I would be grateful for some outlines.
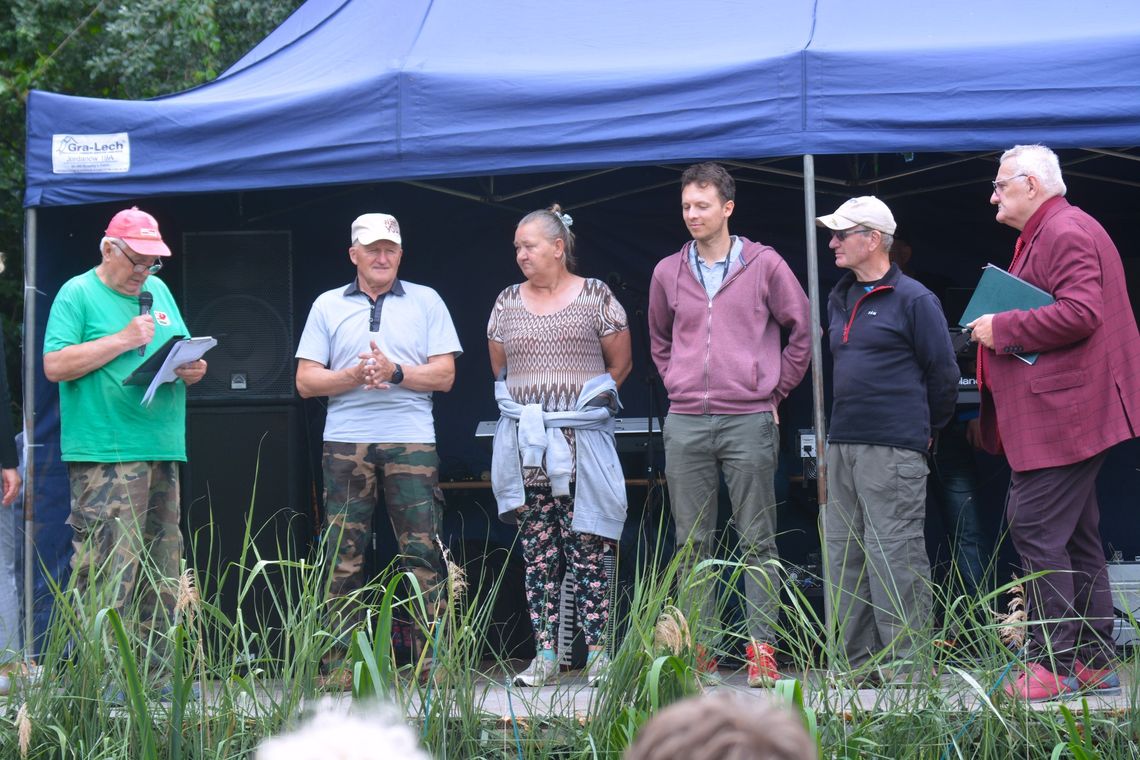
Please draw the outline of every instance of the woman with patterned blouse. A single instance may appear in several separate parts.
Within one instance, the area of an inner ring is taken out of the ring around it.
[[[488,325],[490,359],[503,406],[540,412],[539,449],[544,435],[564,436],[569,447],[570,495],[558,495],[566,472],[554,470],[554,449],[565,450],[560,437],[540,455],[519,456],[525,445],[526,412],[510,424],[511,439],[496,438],[496,472],[521,470],[522,504],[503,503],[497,486],[501,516],[517,523],[526,566],[526,590],[529,612],[536,639],[536,659],[514,680],[518,685],[541,686],[558,672],[554,647],[558,614],[558,597],[564,573],[572,570],[577,582],[577,611],[589,651],[587,667],[591,684],[596,683],[607,662],[602,639],[608,619],[608,581],[602,561],[610,543],[618,538],[625,515],[624,483],[613,447],[612,416],[620,407],[615,390],[631,371],[630,335],[625,311],[604,282],[574,274],[572,219],[557,206],[530,213],[520,221],[515,236],[516,260],[527,281],[506,288],[497,298]],[[599,417],[598,404],[610,408],[610,414],[599,413],[609,429],[578,427],[585,416]],[[578,476],[576,468],[586,463],[606,471]],[[579,398],[585,386],[590,394],[602,387],[595,399]],[[586,487],[599,479],[610,488]]]

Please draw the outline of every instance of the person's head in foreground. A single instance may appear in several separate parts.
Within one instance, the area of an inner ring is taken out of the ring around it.
[[[818,760],[818,750],[800,718],[784,705],[765,698],[747,697],[730,694],[714,694],[695,697],[674,704],[659,713],[643,726],[625,755],[625,760]]]
[[[430,756],[419,746],[415,732],[405,723],[394,709],[385,707],[347,714],[333,713],[326,706],[294,731],[265,740],[257,749],[256,760],[431,760]]]

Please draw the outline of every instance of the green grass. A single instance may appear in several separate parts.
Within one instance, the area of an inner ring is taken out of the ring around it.
[[[0,758],[119,758],[222,759],[250,757],[261,739],[296,726],[322,697],[317,681],[321,662],[337,642],[326,621],[337,615],[362,611],[365,623],[351,634],[347,664],[355,676],[353,702],[385,701],[402,711],[428,751],[437,758],[617,758],[632,741],[641,725],[666,705],[702,690],[696,642],[687,634],[690,591],[702,584],[715,584],[722,612],[748,569],[730,558],[694,562],[683,550],[667,562],[652,551],[622,560],[633,563],[635,578],[621,604],[620,645],[585,714],[506,720],[483,709],[488,678],[503,679],[509,664],[486,660],[492,610],[503,577],[491,575],[476,587],[452,589],[446,611],[433,622],[414,576],[391,567],[361,591],[330,606],[327,568],[309,557],[262,556],[248,538],[241,559],[197,578],[196,595],[184,581],[177,614],[140,626],[137,606],[116,610],[98,589],[54,588],[55,611],[41,656],[42,677],[19,685],[0,710]],[[944,618],[924,633],[911,665],[924,675],[912,689],[879,689],[873,709],[864,709],[851,686],[884,662],[873,662],[858,672],[822,677],[823,657],[831,633],[797,585],[781,580],[784,599],[779,631],[790,677],[772,691],[799,712],[827,758],[1119,758],[1140,756],[1140,731],[1134,687],[1116,712],[1092,711],[1081,699],[1036,710],[1006,698],[997,684],[1013,659],[988,611],[1002,607],[1011,583],[980,597],[942,595],[935,601]],[[396,659],[391,633],[396,619],[411,619],[421,643],[410,662]],[[217,590],[228,575],[236,577],[241,601],[260,600],[235,612],[222,607]],[[733,625],[720,629],[715,654],[730,658],[745,640],[745,631]],[[154,578],[145,561],[139,583],[157,587],[170,581]],[[26,715],[27,752],[21,751],[17,713]],[[156,701],[153,690],[168,682],[174,698]],[[121,689],[126,700],[116,705],[106,698]],[[192,699],[194,684],[203,684],[201,700]],[[194,537],[208,547],[209,535]]]

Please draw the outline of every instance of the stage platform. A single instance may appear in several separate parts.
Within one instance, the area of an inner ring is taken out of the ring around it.
[[[821,670],[784,676],[799,678],[804,685],[805,707],[821,712],[837,712],[853,710],[876,712],[899,709],[909,705],[926,709],[933,707],[950,711],[972,711],[983,708],[983,700],[977,688],[962,675],[948,670],[938,676],[939,688],[932,688],[925,684],[917,687],[841,688],[827,682],[827,674]],[[481,709],[493,716],[510,716],[512,708],[516,717],[540,718],[545,716],[582,717],[590,711],[591,701],[599,691],[587,685],[585,677],[576,671],[562,674],[556,683],[537,688],[505,686],[506,678],[498,676],[485,680]],[[703,681],[703,689],[714,692],[729,691],[749,697],[766,698],[770,696],[770,689],[747,687],[745,671],[724,671]],[[1089,706],[1093,711],[1110,711],[1128,708],[1135,675],[1122,673],[1122,688],[1117,695],[1088,694]],[[1035,709],[1052,709],[1047,701],[1031,704]],[[979,682],[984,694],[992,691],[992,684]],[[1079,703],[1080,694],[1065,701]],[[977,682],[979,676],[970,674]]]
[[[798,678],[803,685],[805,706],[821,715],[884,712],[910,708],[954,712],[971,712],[986,709],[985,699],[1006,700],[990,680],[981,674],[947,668],[931,681],[913,687],[887,686],[853,689],[836,685],[822,669],[799,673],[781,672],[787,678]],[[480,669],[470,693],[473,710],[484,715],[488,722],[509,722],[512,715],[518,720],[569,719],[583,720],[593,711],[594,703],[606,690],[590,687],[581,671],[563,671],[555,682],[539,688],[510,686],[512,675],[526,666],[523,661],[505,664],[489,663]],[[1122,687],[1117,694],[1068,694],[1063,701],[1073,709],[1080,709],[1080,699],[1087,698],[1091,712],[1124,714],[1131,707],[1140,687],[1136,669],[1121,668]],[[238,711],[255,715],[282,702],[286,690],[280,682],[260,681],[253,688],[253,694],[230,691]],[[748,688],[744,670],[733,671],[722,669],[719,673],[700,677],[705,692],[733,692],[748,698],[771,698],[771,689]],[[352,703],[351,692],[325,691],[319,700],[323,709],[347,710]],[[410,714],[422,714],[421,706],[430,693],[424,687],[417,692],[408,682],[402,682]],[[223,698],[219,683],[208,681],[201,686],[201,704],[208,709],[211,703]],[[455,711],[454,695],[431,694],[430,702],[447,704],[449,709]],[[1034,710],[1054,710],[1055,701],[1029,703]],[[12,698],[0,696],[0,705]]]
[[[867,713],[894,711],[907,708],[956,712],[970,712],[986,709],[985,698],[1000,699],[992,682],[983,681],[981,675],[947,669],[939,675],[936,688],[931,681],[915,687],[842,688],[830,682],[825,671],[814,671],[782,674],[802,681],[806,707],[820,714]],[[488,667],[477,680],[472,701],[476,710],[485,714],[488,720],[509,722],[512,715],[519,720],[566,719],[584,719],[592,712],[592,703],[604,690],[590,687],[581,671],[564,671],[555,682],[539,688],[510,686],[510,677],[527,663],[510,663],[510,671],[498,665]],[[1062,701],[1079,710],[1082,696],[1088,699],[1090,710],[1100,713],[1127,710],[1138,686],[1136,673],[1121,670],[1122,687],[1118,694],[1072,694]],[[747,687],[745,671],[722,670],[719,674],[702,677],[702,688],[707,692],[733,692],[748,698],[771,698],[771,689]],[[350,693],[327,692],[325,702],[347,710],[352,701]],[[1034,702],[1029,705],[1036,710],[1054,710],[1057,702]],[[419,697],[411,701],[410,712],[419,712]]]

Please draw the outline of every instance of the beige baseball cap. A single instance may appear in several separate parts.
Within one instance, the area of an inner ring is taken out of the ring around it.
[[[381,213],[367,213],[358,217],[352,224],[350,242],[355,241],[362,245],[368,245],[379,240],[390,240],[398,245],[402,245],[400,227],[395,217],[389,214]]]
[[[862,196],[850,199],[841,205],[833,214],[817,217],[816,224],[834,230],[842,230],[861,225],[891,235],[895,233],[897,226],[892,213],[884,202],[873,196]]]

